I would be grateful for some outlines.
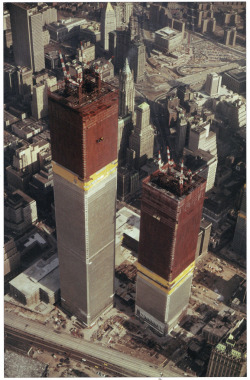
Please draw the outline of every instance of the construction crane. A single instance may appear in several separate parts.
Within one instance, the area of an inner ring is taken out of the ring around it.
[[[187,187],[192,186],[193,178],[194,177],[201,172],[204,168],[199,169],[193,173],[190,169],[184,171],[184,160],[182,159],[179,165],[177,170],[173,170],[176,166],[173,159],[171,159],[169,147],[167,145],[167,156],[168,160],[167,164],[164,165],[163,161],[162,160],[160,150],[158,153],[158,162],[159,170],[162,174],[167,173],[169,174],[167,182],[163,179],[159,180],[169,184],[168,186],[171,186],[171,188],[178,192],[178,193],[181,197],[184,191]]]
[[[181,165],[181,169],[180,173],[181,173],[179,177],[179,184],[180,190],[182,193],[183,187],[184,173],[183,169],[184,167],[183,163],[183,159],[182,158]]]
[[[70,74],[69,73],[66,69],[63,58],[61,51],[60,49],[59,51],[59,55],[61,64],[63,71],[64,77],[65,79],[69,79],[70,78]]]
[[[84,52],[83,44],[81,40],[80,44],[81,46],[81,50],[82,62],[82,66],[83,68],[86,64],[86,54]]]
[[[83,73],[83,69],[81,74],[77,73],[77,77],[76,80],[72,79],[70,74],[67,70],[64,61],[61,51],[62,50],[59,50],[59,54],[62,67],[63,68],[64,78],[66,82],[71,83],[75,85],[79,86],[79,85],[82,81]]]
[[[158,156],[158,162],[160,172],[161,170],[161,169],[164,164],[161,158],[161,154],[159,149]]]

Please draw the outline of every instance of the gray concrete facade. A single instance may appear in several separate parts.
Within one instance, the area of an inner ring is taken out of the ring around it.
[[[149,281],[147,277],[141,273],[137,276],[135,312],[136,316],[150,325],[155,331],[161,335],[164,335],[170,332],[172,328],[174,328],[177,323],[180,316],[185,310],[189,302],[192,281],[193,275],[190,271],[185,277],[184,281],[178,286],[178,283],[172,292],[166,292],[163,287],[161,287],[156,283],[151,280]]]
[[[11,25],[13,40],[13,48],[16,65],[23,66],[27,66],[31,68],[33,72],[41,70],[45,68],[44,48],[42,35],[43,25],[42,14],[35,5],[22,3],[10,3],[10,11]]]
[[[68,311],[76,316],[83,322],[89,325],[106,309],[113,305],[114,283],[115,243],[116,197],[117,169],[111,174],[104,178],[87,191],[79,188],[54,172],[54,179],[55,208],[60,270],[61,296],[62,306]]]
[[[107,5],[102,9],[101,18],[101,43],[105,51],[109,50],[109,32],[115,31],[116,27],[116,17],[115,12],[111,4],[107,2]]]

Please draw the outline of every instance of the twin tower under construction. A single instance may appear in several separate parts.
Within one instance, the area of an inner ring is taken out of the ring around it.
[[[66,80],[59,84],[53,92],[49,92],[49,116],[53,163],[56,222],[60,274],[61,302],[63,308],[89,326],[106,309],[113,306],[114,288],[116,199],[117,171],[118,90],[108,84],[101,81],[98,74],[90,70],[85,70],[83,80],[79,83]],[[188,304],[191,286],[195,255],[205,190],[205,180],[196,175],[192,176],[179,167],[167,164],[143,181],[143,185],[138,270],[135,313],[161,334],[166,334],[177,322],[179,317]]]

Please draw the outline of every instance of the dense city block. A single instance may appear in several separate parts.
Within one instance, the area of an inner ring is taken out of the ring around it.
[[[4,55],[4,271],[5,377],[239,377],[246,375],[246,2],[215,2],[48,2],[32,3],[3,3]]]

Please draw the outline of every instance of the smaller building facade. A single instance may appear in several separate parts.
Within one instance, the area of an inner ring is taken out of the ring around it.
[[[24,232],[33,224],[37,221],[37,212],[36,201],[24,193],[20,190],[17,190],[10,194],[5,194],[4,207],[4,218],[5,226],[10,229],[20,234]]]
[[[229,332],[212,350],[208,366],[207,373],[207,377],[242,377],[246,376],[246,320],[244,319],[237,322],[235,327],[229,331]]]
[[[183,36],[182,32],[180,32],[168,27],[165,27],[155,32],[155,44],[157,48],[163,51],[170,52],[174,51],[175,50],[180,46],[182,42]]]
[[[223,73],[222,78],[222,84],[234,92],[239,94],[245,92],[246,90],[246,67],[239,69],[234,69]]]
[[[46,303],[54,304],[59,298],[60,287],[59,276],[59,267],[58,258],[56,254],[54,254],[47,259],[42,258],[22,273],[10,281],[10,295],[19,302],[28,307],[33,305],[42,301]]]
[[[207,75],[207,78],[205,86],[205,90],[207,94],[211,96],[215,96],[219,94],[221,85],[222,77],[220,76],[216,73],[211,73]]]

